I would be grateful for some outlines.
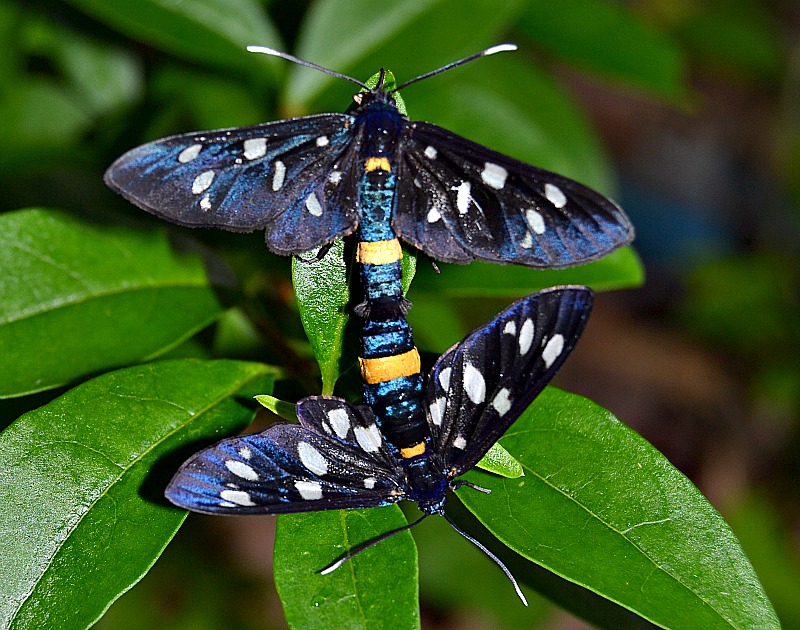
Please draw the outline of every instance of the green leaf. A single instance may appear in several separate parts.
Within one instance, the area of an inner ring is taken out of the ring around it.
[[[292,264],[292,274],[295,293],[304,329],[311,345],[314,356],[319,364],[322,377],[322,395],[331,395],[340,373],[345,330],[349,317],[349,304],[350,296],[347,264],[344,259],[344,242],[338,239],[321,260],[309,263],[293,257]],[[403,292],[407,291],[416,271],[416,256],[404,250],[401,263]],[[314,258],[319,250],[306,253],[302,258]]]
[[[526,476],[512,481],[472,470],[465,477],[472,482],[493,490],[489,496],[464,488],[458,491],[459,498],[502,542],[533,562],[612,601],[660,626],[672,628],[779,628],[777,618],[751,566],[730,528],[692,483],[648,443],[590,400],[548,387],[502,438],[503,445],[521,462]]]
[[[498,42],[501,35],[514,21],[524,3],[520,0],[499,0],[489,3],[479,0],[407,0],[375,3],[368,0],[321,0],[313,5],[299,33],[297,55],[311,61],[324,62],[327,67],[351,74],[357,78],[369,76],[381,66],[392,70],[401,82]],[[329,76],[298,67],[292,69],[285,96],[292,112],[307,109],[333,79]],[[333,92],[338,100],[346,89],[353,89],[340,81],[333,84]],[[347,24],[347,37],[342,36],[341,24]],[[442,42],[462,42],[457,46],[443,46]]]
[[[190,124],[197,129],[213,129],[255,125],[264,121],[263,95],[253,90],[252,86],[244,83],[237,77],[226,78],[209,72],[192,71],[177,63],[160,67],[154,71],[150,86],[154,99],[158,104],[160,115],[171,112],[176,116],[181,124]],[[148,129],[148,136],[158,130]]]
[[[504,448],[499,443],[495,443],[490,449],[476,465],[477,467],[500,476],[513,479],[523,476],[524,472],[520,463]]]
[[[0,215],[0,349],[0,370],[5,376],[0,383],[0,397],[17,396],[56,387],[90,373],[151,358],[175,346],[212,322],[222,311],[198,256],[175,252],[163,231],[147,232],[119,227],[99,227],[85,224],[59,211],[30,209]]]
[[[306,262],[294,256],[292,260],[292,279],[302,322],[314,354],[319,364],[322,378],[322,395],[331,395],[339,375],[344,329],[349,317],[347,307],[349,299],[347,268],[344,258],[344,242],[340,239],[335,241],[330,249],[320,261]],[[319,250],[314,250],[304,255],[303,258],[314,258]]]
[[[640,286],[643,281],[644,270],[634,249],[626,247],[592,263],[563,270],[539,270],[509,265],[495,265],[477,262],[467,265],[440,265],[441,274],[437,274],[427,265],[421,266],[410,296],[415,306],[409,311],[408,319],[413,329],[416,342],[421,349],[440,353],[458,341],[481,321],[479,316],[484,314],[487,320],[496,313],[495,306],[485,298],[514,299],[548,287],[569,284],[585,284],[597,290],[607,290]],[[465,308],[464,299],[473,298],[473,303]]]
[[[279,399],[269,395],[256,395],[254,398],[263,406],[278,416],[290,422],[297,422],[296,405]]]
[[[382,88],[387,91],[395,90],[399,85],[392,71],[386,70],[384,77]],[[398,91],[391,94],[399,113],[404,116],[408,115],[404,100]],[[367,87],[374,90],[377,86],[380,80],[381,72],[376,72],[364,82]]]
[[[785,527],[782,516],[767,497],[756,494],[739,498],[739,503],[733,509],[730,519],[731,525],[741,541],[777,611],[784,628],[800,628],[800,601],[796,596],[800,589],[800,564],[791,530]]]
[[[344,72],[405,26],[426,13],[442,0],[414,0],[392,3],[377,3],[366,0],[351,0],[347,2],[338,2],[334,0],[319,0],[307,14],[298,38],[297,53],[301,58],[319,62],[323,60],[327,67]],[[295,107],[307,106],[333,78],[321,73],[305,71],[299,67],[290,69],[290,78],[286,87],[286,98]],[[343,39],[340,25],[348,24],[348,36]]]
[[[128,51],[92,40],[62,26],[48,16],[42,15],[25,23],[26,37],[29,41],[30,53],[40,57],[48,57],[60,72],[70,93],[81,101],[86,111],[94,115],[106,113],[116,108],[127,106],[141,96],[143,86],[144,70],[142,62]]]
[[[418,549],[420,569],[420,589],[422,600],[426,605],[444,613],[451,612],[457,619],[481,619],[481,627],[494,628],[499,630],[540,629],[552,628],[554,623],[547,624],[546,619],[552,612],[553,606],[535,591],[523,583],[521,587],[529,604],[528,608],[522,605],[510,582],[485,554],[474,545],[456,533],[444,518],[430,518],[412,531]],[[451,518],[456,518],[454,513],[467,512],[455,500],[448,503],[448,512]],[[510,568],[520,578],[515,565]],[[475,530],[470,528],[470,534],[476,534]],[[479,535],[482,542],[488,541]]]
[[[787,49],[783,40],[777,12],[766,3],[743,0],[717,0],[719,1],[698,4],[695,10],[686,12],[676,25],[677,32],[692,56],[708,67],[707,71],[752,79],[772,85],[784,80],[782,75]]]
[[[75,143],[90,124],[91,120],[78,96],[48,79],[26,79],[7,87],[0,102],[0,117],[4,121],[0,128],[0,165],[17,170],[21,166],[30,168],[38,154],[46,149],[51,153]],[[30,159],[25,154],[29,151],[34,151]]]
[[[233,67],[251,71],[273,65],[263,61],[263,56],[252,55],[246,51],[246,45],[255,44],[281,48],[279,35],[265,14],[260,4],[254,0],[184,0],[177,2],[166,0],[129,0],[117,3],[109,3],[102,0],[70,0],[71,4],[135,40],[142,41],[189,60],[196,61],[212,66],[226,68]]]
[[[86,627],[92,624],[114,600],[136,583],[154,563],[187,514],[167,504],[162,494],[167,481],[199,439],[207,441],[239,431],[250,422],[254,413],[231,398],[243,387],[257,379],[260,389],[270,388],[273,370],[261,364],[226,361],[186,361],[154,363],[109,373],[78,386],[52,402],[15,420],[0,436],[0,545],[4,551],[0,574],[4,597],[0,599],[0,626],[13,628]]]
[[[674,100],[685,99],[687,91],[684,81],[686,62],[679,46],[667,35],[648,23],[629,6],[605,0],[565,0],[555,3],[544,0],[531,0],[519,23],[519,30],[550,53],[584,68],[595,71]]]
[[[420,627],[418,596],[418,571],[416,547],[409,532],[397,534],[358,555],[328,575],[320,575],[320,571],[360,544],[386,532],[408,524],[402,512],[397,506],[363,510],[331,511],[278,516],[274,561],[275,581],[289,626],[306,630],[335,628],[410,629]]]
[[[417,256],[409,251],[407,248],[403,248],[401,263],[402,275],[401,282],[404,295],[407,293],[410,288],[412,282],[416,275],[417,265]]]
[[[598,290],[610,290],[640,287],[644,280],[644,269],[635,251],[630,247],[625,247],[601,259],[581,266],[558,270],[540,270],[511,265],[500,265],[478,262],[467,265],[457,265],[439,264],[441,274],[436,274],[430,266],[423,266],[417,275],[412,296],[416,296],[417,292],[456,297],[519,297],[548,287],[569,284],[584,284]]]

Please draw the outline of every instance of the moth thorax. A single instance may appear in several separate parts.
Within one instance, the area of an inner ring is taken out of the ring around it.
[[[403,465],[410,490],[410,498],[418,503],[423,511],[430,514],[439,512],[443,507],[448,482],[446,476],[439,471],[431,458],[423,455],[403,461]]]

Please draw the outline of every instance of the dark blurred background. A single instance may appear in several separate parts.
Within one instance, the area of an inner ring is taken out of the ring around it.
[[[158,2],[0,1],[0,205],[3,211],[26,207],[56,207],[97,222],[151,221],[103,187],[102,172],[115,157],[140,142],[180,131],[253,124],[289,115],[346,109],[352,86],[276,61],[242,53],[243,44],[269,44],[363,79],[385,64],[402,80],[499,41],[517,41],[521,49],[416,86],[405,94],[411,118],[427,119],[499,150],[583,181],[615,197],[637,226],[636,249],[647,272],[641,288],[601,293],[588,331],[556,383],[596,401],[642,435],[697,484],[733,527],[786,628],[800,628],[800,268],[800,7],[792,2],[665,0],[620,3],[587,0],[560,2],[383,2],[369,12],[346,2],[185,2],[166,9]],[[285,625],[271,584],[270,537],[274,519],[211,519],[192,516],[146,579],[114,605],[98,627],[279,628]],[[427,549],[456,537],[421,533],[423,625],[432,628],[580,628],[583,623],[542,601],[525,615],[458,595],[458,585],[425,578]],[[265,253],[260,237],[191,232],[191,236],[223,253],[249,292],[276,309],[275,329],[298,331],[286,261]],[[506,302],[477,295],[450,297],[442,321],[455,317],[463,331],[486,320]],[[412,289],[416,317],[434,319]]]

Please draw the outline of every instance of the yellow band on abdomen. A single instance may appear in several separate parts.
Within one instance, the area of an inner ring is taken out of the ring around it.
[[[373,242],[360,241],[357,246],[356,259],[357,263],[378,265],[396,262],[402,258],[402,250],[398,239],[392,239]]]
[[[365,171],[370,172],[380,169],[390,173],[391,168],[389,160],[385,157],[368,157],[365,163]]]
[[[366,383],[371,384],[381,383],[405,376],[411,376],[420,372],[420,358],[417,348],[411,350],[402,354],[386,357],[367,359],[359,357],[362,377]]]
[[[424,453],[426,449],[425,442],[421,442],[417,444],[410,447],[400,449],[400,453],[402,458],[407,459]]]

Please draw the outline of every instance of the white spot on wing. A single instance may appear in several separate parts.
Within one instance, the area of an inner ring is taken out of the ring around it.
[[[272,183],[272,188],[274,192],[280,190],[283,185],[285,178],[286,170],[285,166],[283,162],[277,159],[274,164],[274,173]]]
[[[543,216],[534,209],[528,209],[525,213],[525,218],[532,231],[536,234],[542,234],[545,232],[546,228]],[[531,235],[528,232],[526,236]]]
[[[484,377],[472,364],[467,363],[464,370],[463,383],[464,388],[468,396],[473,403],[478,404],[482,403],[485,399],[486,389]]]
[[[495,396],[492,401],[492,405],[501,417],[504,415],[511,409],[511,401],[509,397],[509,390],[506,388],[502,388]]]
[[[251,160],[263,157],[266,153],[266,138],[254,138],[252,139],[248,139],[244,141],[244,152],[243,154],[246,159]]]
[[[203,210],[207,211],[211,209],[212,205],[210,200],[210,196],[206,193],[201,199],[199,203],[200,206]]]
[[[201,193],[210,187],[213,181],[215,174],[213,170],[209,170],[203,172],[195,178],[192,184],[192,193],[196,195]]]
[[[465,214],[468,210],[472,199],[471,194],[471,186],[469,181],[463,181],[457,188],[456,205],[460,214]]]
[[[532,249],[533,243],[532,236],[530,232],[526,232],[520,244],[521,247],[527,249]]]
[[[562,352],[564,347],[564,337],[560,334],[556,334],[548,341],[542,353],[542,357],[545,363],[545,367],[549,368]]]
[[[440,370],[438,378],[440,384],[444,390],[449,390],[450,385],[451,367],[447,367]]]
[[[236,504],[226,501],[221,501],[219,504],[219,506],[224,507],[236,507]]]
[[[495,189],[499,190],[504,187],[508,174],[507,170],[501,166],[487,161],[481,174],[482,180],[489,186]]]
[[[322,488],[319,482],[312,481],[296,480],[294,483],[296,489],[304,500],[318,500],[322,498]]]
[[[248,460],[252,457],[252,452],[250,448],[245,446],[243,447],[242,447],[238,450],[238,454],[243,458]]]
[[[367,489],[373,489],[375,486],[377,480],[372,477],[368,477],[364,479],[364,487]]]
[[[435,159],[437,156],[437,150],[432,146],[427,146],[425,150],[424,149],[424,154],[430,159]]]
[[[431,207],[427,215],[427,221],[430,223],[434,223],[441,219],[441,215],[436,207]]]
[[[341,408],[329,410],[327,414],[331,426],[338,437],[342,439],[346,437],[350,428],[350,421],[346,410]]]
[[[323,136],[318,137],[316,140],[316,146],[321,147],[327,146],[329,144],[329,140],[328,137],[323,135]]]
[[[506,322],[503,331],[503,333],[512,335],[516,335],[516,324],[514,320],[510,320]]]
[[[446,405],[446,397],[439,397],[429,406],[429,416],[434,425],[441,426]]]
[[[333,170],[330,174],[328,178],[328,181],[333,184],[337,184],[341,181],[342,175],[341,171]]]
[[[324,456],[319,451],[309,444],[305,442],[299,442],[297,448],[298,454],[301,461],[306,468],[315,474],[321,476],[325,475],[328,471],[328,463]]]
[[[375,452],[379,451],[382,445],[382,440],[380,432],[376,424],[372,424],[367,427],[362,427],[360,426],[355,428],[355,434],[357,442],[365,452]]]
[[[255,470],[250,466],[243,462],[235,460],[226,460],[224,463],[227,469],[232,473],[241,478],[251,481],[257,481],[259,477]]]
[[[454,439],[453,444],[454,447],[460,449],[460,450],[464,450],[466,446],[466,439],[462,436],[459,435]]]
[[[532,319],[526,319],[521,328],[519,338],[518,338],[520,355],[525,355],[529,350],[533,341],[534,335],[534,325]]]
[[[184,164],[190,162],[196,158],[199,154],[202,148],[202,144],[195,144],[190,146],[185,149],[179,154],[177,158],[179,162]]]
[[[546,183],[544,189],[545,195],[550,202],[557,208],[561,208],[565,206],[567,202],[567,198],[558,186],[550,183]]]
[[[222,490],[219,495],[222,500],[239,506],[247,507],[256,505],[252,500],[250,496],[247,492],[239,490]]]
[[[311,215],[318,217],[322,215],[322,208],[320,203],[318,199],[313,192],[305,201],[305,205]]]

